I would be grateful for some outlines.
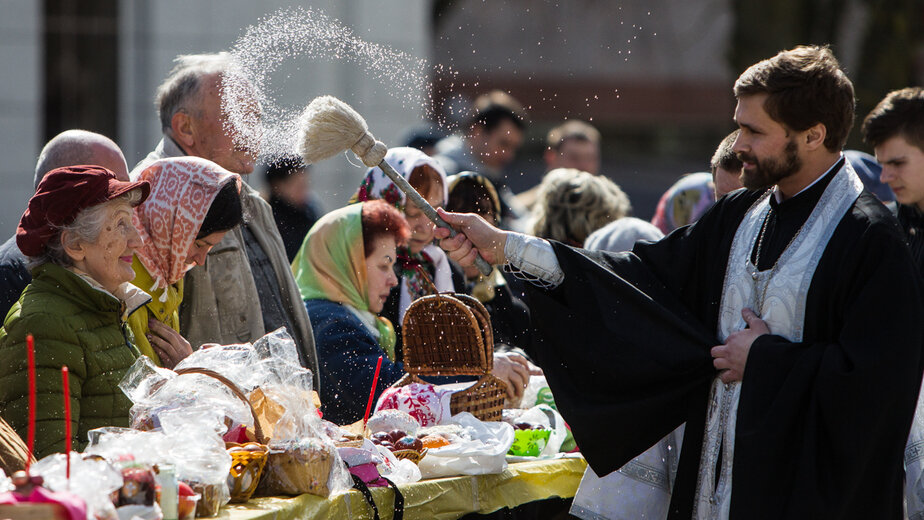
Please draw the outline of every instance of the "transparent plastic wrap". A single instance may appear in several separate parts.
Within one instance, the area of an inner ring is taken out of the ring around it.
[[[160,416],[164,435],[173,441],[170,450],[171,459],[176,468],[177,478],[189,484],[194,492],[201,495],[196,508],[196,516],[213,516],[218,513],[219,509],[230,501],[230,493],[227,481],[232,462],[219,432],[222,428],[216,414],[210,414],[201,408],[179,409]]]
[[[153,465],[165,463],[174,465],[177,479],[188,483],[200,497],[196,512],[200,516],[212,516],[231,499],[226,480],[231,466],[231,458],[220,435],[224,428],[225,412],[200,405],[165,410],[159,415],[160,429],[156,431],[119,430],[104,429],[95,433],[91,432],[91,438],[96,440],[85,450],[89,454],[98,455],[112,461],[129,460],[139,464]]]
[[[252,345],[248,344],[235,344],[222,346],[218,345],[207,348],[201,348],[182,360],[175,368],[176,372],[188,368],[203,368],[213,370],[220,373],[235,383],[245,392],[249,392],[261,382],[261,371],[253,369],[259,361]]]
[[[56,454],[46,457],[32,465],[31,474],[41,475],[44,480],[44,487],[56,492],[69,492],[82,498],[87,506],[87,518],[98,520],[109,520],[117,518],[116,508],[111,498],[112,494],[123,487],[123,479],[121,471],[102,458],[84,455],[71,451],[71,478],[69,483],[66,477],[67,459],[64,454]]]
[[[253,428],[254,422],[249,403],[221,381],[203,374],[184,374],[180,376],[170,371],[155,368],[147,357],[142,356],[135,363],[120,383],[122,390],[134,403],[130,413],[131,427],[141,430],[152,430],[160,427],[160,417],[163,413],[186,408],[198,407],[221,411],[224,415],[225,432],[238,425]]]
[[[352,480],[331,439],[327,436],[311,400],[297,392],[279,391],[292,387],[284,383],[282,387],[271,385],[264,388],[268,396],[283,407],[285,411],[275,424],[272,439],[268,442],[270,451],[261,481],[257,490],[257,495],[293,495],[308,493],[324,497],[352,488]]]
[[[249,393],[258,388],[269,386],[290,386],[309,395],[312,388],[312,375],[310,371],[302,367],[299,361],[296,344],[283,327],[264,336],[253,344],[239,344],[224,346],[215,346],[198,350],[186,358],[176,367],[177,371],[188,368],[205,368],[219,373],[231,380],[245,393]]]

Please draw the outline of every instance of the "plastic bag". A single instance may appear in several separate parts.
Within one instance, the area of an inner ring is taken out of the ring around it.
[[[461,427],[460,438],[446,446],[429,450],[426,456],[418,463],[423,479],[461,475],[474,475],[500,473],[507,468],[506,454],[514,440],[514,430],[510,424],[499,422],[482,422],[467,412],[462,412],[449,419],[446,424],[455,424]]]
[[[231,389],[219,380],[200,374],[188,374],[180,376],[170,371],[154,367],[149,358],[141,355],[120,383],[120,387],[134,403],[130,412],[131,423],[134,428],[142,430],[152,430],[160,427],[160,414],[174,410],[195,407],[220,411],[225,417],[225,431],[239,425],[253,427],[254,421],[249,404],[233,393]]]
[[[524,392],[520,407],[524,409],[528,409],[541,404],[547,405],[554,409],[557,409],[554,398],[544,375],[531,375],[527,387]]]
[[[312,391],[312,373],[300,365],[296,343],[283,327],[262,337],[254,344],[238,344],[212,347],[198,350],[180,362],[176,367],[177,371],[187,368],[205,368],[219,373],[232,381],[245,393],[269,386],[283,386],[292,387],[307,394]]]
[[[48,456],[32,465],[30,469],[31,473],[41,475],[44,480],[43,486],[55,492],[68,492],[78,496],[86,503],[88,518],[101,519],[111,519],[116,517],[116,510],[110,498],[111,493],[123,487],[123,478],[121,472],[108,462],[99,458],[86,458],[77,452],[70,452],[72,478],[69,483],[66,477],[67,457],[61,453]]]
[[[215,412],[210,413],[200,407],[172,411],[161,416],[163,431],[166,437],[172,441],[169,453],[176,468],[177,478],[188,483],[194,492],[201,495],[196,510],[197,516],[214,516],[222,506],[230,502],[230,493],[227,482],[232,462],[230,454],[226,451],[224,442],[220,436],[221,424]]]
[[[420,425],[426,427],[441,424],[452,415],[450,409],[451,397],[456,390],[444,388],[427,383],[411,383],[403,386],[387,388],[378,399],[375,411],[377,414],[385,410],[393,409],[403,411],[409,414],[418,421]]]
[[[557,411],[547,405],[538,405],[527,410],[518,416],[517,421],[540,425],[551,432],[548,442],[539,454],[539,458],[546,458],[556,456],[568,434],[568,430],[562,417]]]
[[[138,463],[152,465],[165,463],[174,464],[177,478],[188,483],[201,496],[196,510],[210,517],[231,499],[226,480],[231,466],[231,457],[226,450],[220,434],[224,427],[224,412],[197,405],[188,407],[165,410],[159,417],[161,429],[156,431],[105,431],[96,435],[96,443],[87,448],[86,453],[99,455],[113,461],[128,458]]]
[[[391,451],[384,447],[373,444],[367,438],[366,442],[376,450],[383,460],[377,467],[382,476],[388,478],[398,485],[406,484],[416,482],[422,480],[422,474],[419,466],[412,461],[407,459],[398,459]],[[364,443],[364,448],[368,446]]]

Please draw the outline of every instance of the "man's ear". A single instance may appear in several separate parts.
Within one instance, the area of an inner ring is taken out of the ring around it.
[[[195,136],[192,118],[186,110],[179,110],[172,116],[171,121],[172,137],[185,149],[191,148],[195,143]]]
[[[805,145],[807,149],[814,150],[824,146],[824,142],[826,138],[827,134],[825,125],[822,123],[817,123],[804,132]]]
[[[65,253],[70,257],[73,262],[80,262],[84,260],[86,256],[86,252],[81,242],[73,237],[70,231],[64,230],[61,235],[60,238]]]

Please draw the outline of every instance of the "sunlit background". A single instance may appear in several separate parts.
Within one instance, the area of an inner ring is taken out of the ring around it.
[[[280,10],[298,6],[335,20],[365,42],[382,45],[422,61],[421,84],[389,84],[396,71],[373,71],[348,56],[294,55],[282,60],[272,75],[272,91],[279,103],[296,110],[320,94],[332,94],[354,105],[367,120],[373,133],[391,147],[401,145],[409,131],[433,116],[451,122],[474,97],[493,88],[508,91],[529,109],[527,139],[508,175],[515,192],[537,183],[545,170],[541,157],[546,131],[567,118],[582,118],[597,126],[603,134],[603,172],[615,180],[632,199],[636,217],[651,218],[658,196],[681,174],[705,170],[718,141],[732,129],[733,81],[749,64],[800,43],[830,43],[856,85],[860,119],[887,91],[924,82],[924,0],[558,0],[324,0],[305,2],[262,0],[0,0],[0,237],[11,235],[31,193],[35,158],[46,140],[67,128],[84,128],[111,136],[122,148],[131,167],[153,149],[161,136],[152,97],[176,55],[229,50],[240,44],[245,31]],[[343,204],[355,189],[363,172],[341,155],[312,168],[312,188],[328,210]],[[247,181],[262,187],[260,167]],[[855,131],[848,146],[863,149]]]

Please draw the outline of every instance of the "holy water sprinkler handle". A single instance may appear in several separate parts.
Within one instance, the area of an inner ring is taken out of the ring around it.
[[[449,230],[451,238],[455,236],[459,233],[442,219],[431,205],[408,183],[406,179],[397,173],[386,161],[382,160],[382,162],[378,165],[383,171],[407,196],[430,220],[440,227]],[[483,275],[488,276],[492,271],[492,266],[479,255],[475,258],[475,265]]]

